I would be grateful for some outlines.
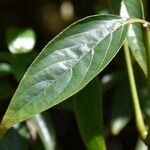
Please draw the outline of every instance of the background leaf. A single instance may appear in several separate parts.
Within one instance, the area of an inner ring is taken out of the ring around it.
[[[115,94],[113,99],[114,99],[112,104],[111,123],[110,127],[111,131],[114,135],[118,135],[122,130],[128,123],[134,114],[134,111],[132,101],[131,93],[130,89],[129,84],[128,82],[124,82],[124,78],[125,79],[127,75],[125,73],[121,81],[116,84],[119,86],[115,87],[114,85],[115,90]],[[148,125],[150,121],[150,96],[147,87],[145,87],[147,81],[145,77],[142,73],[143,72],[139,72],[139,70],[136,64],[134,65],[136,81],[138,94],[140,102],[140,104],[143,114],[145,117],[145,123]]]
[[[3,119],[1,126],[1,133],[3,133],[6,128],[10,128],[14,124],[20,122],[28,118],[53,106],[61,102],[79,91],[95,77],[99,72],[103,70],[118,52],[126,36],[128,29],[128,25],[124,25],[125,20],[118,16],[106,15],[97,15],[95,16],[91,16],[77,22],[69,27],[61,33],[49,43],[43,50],[27,71],[22,80],[11,102]]]
[[[93,80],[81,91],[77,94],[75,96],[74,105],[76,117],[81,135],[86,145],[88,150],[104,150],[106,149],[105,145],[104,134],[102,108],[102,93],[100,85],[100,80],[99,82],[98,76],[97,78]]]
[[[142,29],[141,25],[133,24],[133,25],[131,24],[129,28],[129,29],[127,37],[129,45],[131,49],[131,51],[135,59],[138,63],[139,65],[142,69],[145,74],[147,74],[147,69],[146,54],[146,50],[145,48],[143,36]],[[144,19],[144,14],[142,1],[140,0],[123,0],[121,3],[120,15],[125,18],[137,18]]]
[[[111,131],[113,135],[118,135],[122,130],[128,123],[134,114],[133,109],[132,102],[132,98],[130,92],[130,88],[128,84],[127,85],[128,81],[127,83],[121,84],[117,87],[112,106],[111,124],[110,128],[111,126]]]
[[[35,44],[35,34],[33,30],[32,29],[28,29],[14,28],[12,27],[8,29],[6,33],[6,39],[8,47],[8,49],[9,49],[11,53],[16,54],[29,52],[29,51],[33,50],[33,48]]]

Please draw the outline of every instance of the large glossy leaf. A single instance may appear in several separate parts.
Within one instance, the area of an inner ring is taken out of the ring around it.
[[[138,63],[144,72],[146,74],[147,74],[147,70],[146,53],[146,49],[145,49],[143,37],[141,25],[133,24],[135,25],[130,25],[127,38],[128,40],[129,45],[131,49],[133,55],[135,59]],[[139,18],[144,19],[143,5],[141,0],[123,0],[121,3],[120,15],[125,18]]]
[[[99,81],[98,77],[91,82],[81,91],[76,95],[75,96],[74,105],[76,117],[78,123],[79,129],[86,146],[88,150],[104,150],[106,149],[105,145],[104,134],[102,108],[102,93],[100,85],[100,81]]]
[[[102,71],[113,58],[116,54],[120,48],[126,36],[128,29],[128,25],[125,25],[125,20],[118,16],[108,15],[97,15],[88,17],[75,23],[62,32],[47,45],[33,63],[27,71],[22,80],[9,106],[1,124],[1,130],[5,130],[5,128],[9,128],[16,123],[24,120],[57,104],[61,102],[79,91],[101,71]]]

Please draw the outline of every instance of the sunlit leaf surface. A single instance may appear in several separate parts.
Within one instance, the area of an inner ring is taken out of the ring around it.
[[[79,91],[95,77],[98,73],[102,71],[118,52],[126,36],[128,29],[128,25],[125,25],[125,20],[118,16],[108,15],[97,15],[88,17],[75,23],[62,32],[47,45],[39,55],[27,71],[22,80],[11,102],[3,119],[1,126],[1,130],[5,130],[5,128],[9,128],[16,123],[24,120],[57,104],[61,102]]]

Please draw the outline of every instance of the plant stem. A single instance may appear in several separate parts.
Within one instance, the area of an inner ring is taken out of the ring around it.
[[[146,49],[147,63],[147,83],[149,93],[150,91],[150,32],[149,27],[144,28],[146,29],[145,36],[146,45]],[[148,133],[145,140],[145,143],[150,146],[150,129],[149,127]]]
[[[130,19],[126,21],[125,21],[124,25],[127,24],[139,23],[144,24],[148,24],[146,25],[150,26],[150,22],[147,21],[142,19],[134,18],[132,18]]]
[[[150,37],[150,32],[149,27],[146,27],[145,30],[146,30],[145,34],[146,38],[145,36],[146,40],[145,38],[146,44],[146,50],[147,64],[147,82],[149,93],[150,91],[150,39],[149,35]]]
[[[139,100],[138,96],[137,91],[134,75],[133,70],[131,59],[129,48],[127,41],[125,41],[124,46],[124,50],[126,62],[127,68],[129,79],[129,80],[131,91],[133,102],[133,103],[135,114],[136,123],[139,134],[142,140],[144,140],[147,134],[147,132],[144,122],[141,109],[140,107]]]

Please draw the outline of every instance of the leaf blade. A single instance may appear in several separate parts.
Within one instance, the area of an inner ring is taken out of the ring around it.
[[[141,25],[133,24],[135,25],[131,24],[129,28],[128,35],[127,33],[127,38],[129,45],[131,49],[131,51],[135,59],[143,71],[146,76],[147,74],[147,67],[146,52],[146,48],[145,48]],[[131,0],[133,1],[127,0],[123,0],[121,3],[120,15],[123,17],[128,18],[135,18],[144,19],[144,14],[143,5],[141,0]]]
[[[89,83],[85,88],[74,96],[74,108],[79,129],[82,137],[88,150],[104,150],[106,149],[105,142],[104,134],[102,108],[102,93],[100,85],[100,82],[97,76],[96,78]]]
[[[27,71],[22,80],[13,98],[3,119],[1,126],[2,130],[6,130],[2,128],[10,128],[14,124],[22,121],[59,103],[71,96],[79,91],[95,77],[98,73],[104,69],[106,65],[110,62],[119,50],[126,36],[128,28],[128,25],[124,25],[125,20],[118,16],[106,15],[96,15],[84,19],[76,23],[69,27],[61,33],[49,43],[43,50]]]
[[[110,125],[110,129],[112,134],[114,135],[118,135],[129,122],[131,119],[134,113],[132,109],[133,105],[132,107],[132,98],[130,94],[130,90],[129,90],[130,88],[128,84],[129,83],[124,83],[126,84],[120,85],[118,86],[116,91],[115,93],[114,100],[112,106],[111,118]]]

